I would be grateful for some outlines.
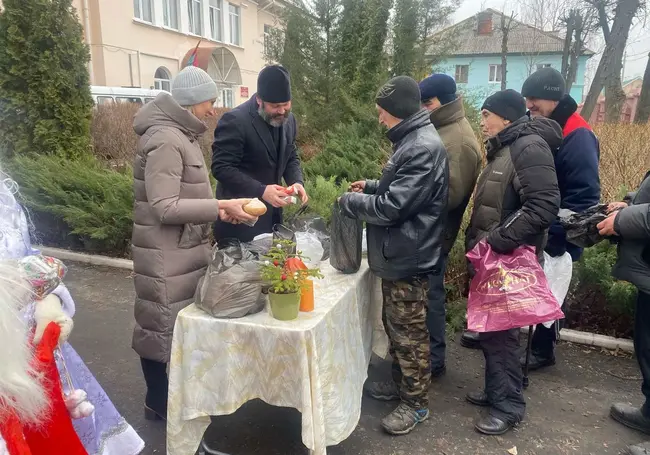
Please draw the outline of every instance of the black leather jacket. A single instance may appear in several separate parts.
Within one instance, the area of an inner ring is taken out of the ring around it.
[[[377,181],[366,181],[365,194],[347,193],[341,199],[340,204],[344,215],[367,222],[368,258],[371,270],[381,278],[395,281],[440,271],[448,191],[448,162],[445,148],[429,118],[429,113],[423,109],[388,131],[388,137],[393,144],[393,153],[385,167],[381,178]]]

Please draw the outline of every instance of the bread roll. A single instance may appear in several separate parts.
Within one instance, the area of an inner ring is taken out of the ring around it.
[[[265,204],[257,198],[253,199],[247,204],[243,206],[243,210],[250,215],[254,216],[258,216],[258,217],[263,215],[267,212],[267,208]]]

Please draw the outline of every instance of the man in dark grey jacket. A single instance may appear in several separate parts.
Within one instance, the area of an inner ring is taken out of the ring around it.
[[[645,403],[640,408],[621,403],[614,404],[610,411],[611,417],[626,426],[650,435],[650,172],[648,172],[637,192],[629,194],[625,202],[610,204],[611,216],[597,226],[600,234],[618,239],[618,260],[612,271],[613,277],[630,282],[638,288],[638,295],[635,315],[634,338],[635,351],[642,375],[642,391],[645,397]],[[629,447],[629,453],[633,455],[641,455],[650,453],[650,443]]]
[[[419,423],[428,418],[428,389],[431,378],[429,336],[426,324],[429,276],[440,271],[444,237],[445,211],[448,195],[448,165],[446,151],[429,118],[429,113],[420,107],[420,92],[417,82],[405,75],[390,80],[379,90],[376,99],[380,122],[389,128],[388,137],[393,144],[393,152],[378,181],[362,181],[351,184],[352,193],[345,194],[339,201],[344,214],[366,222],[368,235],[368,257],[371,270],[382,279],[384,324],[390,340],[393,363],[393,381],[367,384],[366,391],[372,397],[382,400],[402,400],[397,408],[381,421],[386,432],[393,434],[407,434]]]

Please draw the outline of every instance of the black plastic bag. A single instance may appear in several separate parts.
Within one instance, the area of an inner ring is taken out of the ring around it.
[[[338,201],[333,204],[331,223],[330,244],[331,255],[330,256],[330,263],[335,269],[347,274],[356,273],[359,269],[361,264],[362,250],[363,226],[362,222],[348,217],[342,214]]]
[[[195,305],[216,318],[237,318],[259,312],[265,307],[265,298],[262,293],[263,284],[259,263],[254,255],[234,239],[220,242],[220,248],[215,247],[205,275],[199,282],[195,297]]]
[[[565,209],[560,210],[559,215],[559,221],[566,233],[566,237],[567,241],[581,248],[587,248],[595,245],[606,238],[598,233],[597,225],[608,217],[607,210],[608,204],[599,204],[589,208],[583,212],[578,213]]]

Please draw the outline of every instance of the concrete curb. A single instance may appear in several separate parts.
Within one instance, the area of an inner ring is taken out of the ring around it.
[[[99,266],[103,266],[122,269],[133,270],[133,262],[130,260],[115,258],[97,255],[91,255],[83,253],[79,253],[68,250],[41,246],[33,246],[45,255],[57,258],[63,261],[67,260]]]
[[[608,336],[586,332],[579,331],[568,329],[562,329],[560,335],[561,341],[565,341],[577,344],[603,348],[613,350],[620,350],[625,352],[634,353],[634,346],[632,340],[616,338]],[[522,329],[523,333],[528,333],[528,327]]]
[[[563,329],[561,332],[561,340],[583,345],[603,348],[613,350],[619,350],[631,353],[635,352],[632,340],[616,338],[587,332],[576,331],[569,329]],[[44,254],[64,261],[66,260],[84,263],[99,266],[103,266],[129,270],[133,271],[133,262],[129,260],[96,255],[84,254],[62,249],[39,246],[34,246]],[[528,327],[522,329],[523,332],[528,333]]]

